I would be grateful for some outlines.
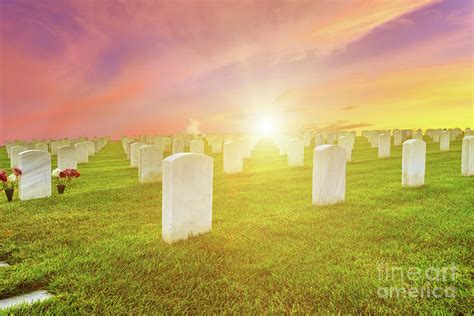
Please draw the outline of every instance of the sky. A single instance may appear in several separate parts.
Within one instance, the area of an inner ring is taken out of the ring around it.
[[[324,0],[318,1],[240,0],[209,1],[205,0],[141,0],[127,1],[105,0],[0,0],[0,143],[12,139],[72,138],[82,136],[112,136],[193,132],[245,132],[254,130],[262,121],[269,122],[279,131],[298,129],[317,131],[408,128],[474,127],[473,83],[473,54],[474,0],[433,1],[423,0]]]

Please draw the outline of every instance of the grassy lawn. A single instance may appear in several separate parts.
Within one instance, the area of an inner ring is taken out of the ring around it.
[[[256,148],[251,159],[245,160],[243,174],[225,176],[222,172],[222,155],[214,155],[214,187],[213,232],[168,246],[161,239],[161,184],[138,184],[137,168],[131,168],[119,142],[111,142],[87,164],[79,165],[82,177],[60,197],[55,187],[51,198],[20,202],[16,191],[13,203],[8,203],[2,191],[0,203],[0,258],[13,266],[0,269],[0,299],[39,289],[47,289],[55,298],[30,308],[15,309],[21,313],[149,313],[153,312],[206,313],[230,312],[235,313],[393,312],[470,312],[473,304],[474,177],[460,177],[461,141],[451,142],[451,152],[439,153],[439,144],[427,142],[426,186],[414,189],[401,189],[401,147],[392,147],[392,158],[380,159],[365,139],[358,136],[353,153],[353,162],[347,165],[346,202],[335,206],[319,207],[311,205],[312,165],[312,149],[306,148],[304,168],[287,168],[285,156],[279,156],[276,147],[268,141],[262,141]],[[425,276],[387,280],[379,276],[380,266],[398,267],[406,271],[411,268],[448,267],[454,264],[458,269],[454,280],[429,281]],[[378,289],[387,287],[428,288],[449,286],[456,287],[455,297],[380,297]],[[9,161],[3,146],[0,150],[0,169],[9,169]]]

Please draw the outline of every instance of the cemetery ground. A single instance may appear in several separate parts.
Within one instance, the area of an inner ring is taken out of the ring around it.
[[[352,155],[353,162],[347,164],[346,199],[342,204],[320,207],[311,204],[312,168],[313,148],[305,148],[305,167],[287,168],[287,156],[279,156],[276,147],[266,139],[258,144],[251,158],[244,161],[244,173],[229,175],[222,174],[222,154],[211,154],[208,146],[205,151],[214,158],[213,225],[212,232],[170,245],[161,240],[161,183],[138,184],[137,168],[131,168],[119,141],[110,142],[103,150],[78,167],[81,177],[60,196],[54,186],[52,198],[19,201],[16,192],[13,203],[7,203],[3,191],[0,202],[0,261],[7,261],[12,266],[0,268],[0,299],[39,290],[48,290],[55,298],[32,306],[15,309],[18,313],[141,313],[160,312],[195,313],[228,312],[232,313],[391,312],[439,312],[468,313],[472,305],[474,178],[460,176],[461,141],[452,142],[450,152],[439,152],[439,144],[427,141],[425,187],[406,189],[401,188],[401,147],[392,147],[392,158],[377,159],[377,149],[358,136]],[[389,280],[380,275],[381,267],[396,267],[402,270],[450,267],[454,264],[457,268],[454,279],[432,281],[423,274],[410,278],[399,276]],[[438,286],[456,288],[454,297],[411,297],[407,295],[396,297],[382,297],[380,288],[432,288]],[[10,169],[5,148],[0,148],[0,169]],[[51,166],[57,166],[55,156]]]

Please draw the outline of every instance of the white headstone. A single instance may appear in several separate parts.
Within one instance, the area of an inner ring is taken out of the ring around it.
[[[394,146],[401,146],[403,142],[403,136],[401,131],[400,130],[396,130],[393,132],[394,140]]]
[[[213,161],[211,157],[204,155],[189,153],[182,153],[172,155],[163,160],[162,224],[162,237],[165,242],[170,243],[177,241],[186,239],[191,235],[195,235],[211,231],[212,227],[212,207],[213,185]]]
[[[61,147],[62,143],[61,141],[53,141],[50,143],[51,149],[51,153],[52,155],[56,155],[57,153],[57,148]]]
[[[423,136],[421,132],[422,131],[416,131],[416,132],[412,134],[412,139],[414,139],[423,140]]]
[[[220,137],[213,137],[211,140],[212,153],[222,153],[223,141],[224,140]]]
[[[351,162],[352,150],[352,138],[349,136],[340,136],[338,139],[338,146],[342,147],[344,149],[346,157],[346,162]]]
[[[57,149],[57,164],[58,168],[62,170],[67,169],[77,169],[77,151],[75,147],[69,146],[62,146]]]
[[[87,144],[88,148],[88,155],[90,156],[94,156],[96,151],[95,150],[95,143],[91,141],[87,141],[83,143]]]
[[[204,143],[202,140],[198,139],[199,140],[191,140],[190,143],[190,152],[193,153],[200,154],[204,154]]]
[[[223,172],[228,174],[233,173],[238,173],[243,171],[243,161],[242,144],[238,141],[230,141],[225,143],[224,143],[223,166]]]
[[[321,145],[314,149],[313,164],[312,195],[312,203],[316,205],[325,205],[338,203],[344,201],[345,195],[346,162],[346,155],[345,151],[342,147],[334,145]]]
[[[402,187],[413,187],[420,186],[424,185],[425,170],[426,152],[426,143],[421,140],[410,139],[403,143],[402,156]]]
[[[20,200],[26,200],[38,198],[49,197],[51,194],[51,155],[47,152],[36,150],[31,150],[20,153],[19,158],[19,168],[23,171],[19,181],[19,196]]]
[[[181,138],[174,138],[172,144],[172,154],[180,153],[184,152],[184,140]]]
[[[304,144],[302,139],[297,138],[293,138],[288,141],[288,167],[303,166],[304,164]]]
[[[139,148],[146,145],[144,143],[134,142],[136,143],[132,143],[130,147],[130,166],[133,167],[138,167],[139,161]]]
[[[140,159],[138,172],[139,176],[139,183],[145,183],[161,181],[162,177],[162,166],[163,154],[162,147],[158,145],[146,145],[140,147]]]
[[[14,146],[10,148],[10,162],[11,168],[19,167],[18,166],[19,158],[19,154],[27,150],[27,147],[23,146]]]
[[[465,136],[462,141],[462,161],[461,172],[463,176],[473,176],[474,174],[474,136]]]
[[[283,136],[279,138],[279,155],[287,155],[288,149],[288,145],[289,137],[285,136]]]
[[[78,164],[83,163],[88,163],[89,150],[87,144],[83,142],[84,143],[78,143],[74,145],[77,151],[77,162]]]
[[[385,134],[379,134],[378,147],[378,156],[379,158],[383,158],[390,157],[391,136],[391,135],[387,133],[388,134],[383,133]]]
[[[439,143],[440,141],[440,151],[449,151],[450,143],[450,132],[448,131],[442,131],[440,134]]]

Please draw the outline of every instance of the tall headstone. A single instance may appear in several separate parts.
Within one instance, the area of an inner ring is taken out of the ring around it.
[[[342,147],[343,148],[345,152],[346,162],[351,162],[352,152],[352,140],[350,136],[340,136],[338,139],[338,146]]]
[[[190,143],[190,152],[193,153],[200,154],[204,154],[204,142],[200,139],[196,139],[198,140],[191,140]]]
[[[140,159],[138,172],[139,176],[139,182],[142,183],[156,182],[161,181],[162,177],[162,166],[163,154],[162,147],[158,145],[144,145],[139,148],[140,152]]]
[[[83,143],[87,144],[88,148],[88,155],[90,156],[94,156],[96,151],[95,150],[95,143],[91,141],[87,141]]]
[[[184,152],[184,141],[183,139],[178,137],[179,138],[174,138],[172,144],[172,154],[180,153]]]
[[[344,201],[345,197],[346,160],[346,155],[345,151],[342,147],[334,145],[321,145],[314,149],[313,164],[312,195],[312,203],[316,205],[325,205],[338,203]]]
[[[163,180],[162,203],[162,237],[165,242],[170,243],[189,238],[189,236],[201,234],[211,231],[212,227],[212,207],[213,185],[213,160],[209,156],[191,153],[178,153],[170,156],[163,160]]]
[[[461,172],[463,176],[473,176],[474,174],[474,136],[465,136],[462,141],[462,155]]]
[[[18,166],[19,160],[19,154],[27,150],[27,147],[23,146],[12,146],[10,149],[10,164],[11,168],[19,167]]]
[[[424,185],[425,172],[426,152],[426,143],[421,140],[410,139],[403,143],[402,154],[402,187],[413,187],[420,186]]]
[[[69,146],[62,146],[57,149],[57,164],[58,168],[62,170],[67,169],[77,169],[77,151],[75,147]]]
[[[213,137],[211,141],[212,153],[216,154],[217,153],[222,153],[223,143],[223,139],[220,137]]]
[[[88,159],[89,153],[88,146],[86,143],[82,142],[83,143],[77,143],[73,146],[76,148],[77,152],[77,162],[78,164],[83,163],[88,163]]]
[[[28,150],[30,151],[25,151],[19,154],[19,163],[18,167],[22,170],[22,174],[20,178],[18,186],[19,188],[19,196],[20,200],[25,200],[48,197],[51,195],[51,155],[47,152],[36,150]]]
[[[440,151],[449,151],[450,143],[450,132],[445,130],[440,133],[440,139],[439,137],[440,147]]]
[[[57,153],[57,148],[61,147],[62,143],[61,141],[53,141],[50,143],[51,149],[51,153],[52,155],[56,155]]]
[[[223,172],[229,174],[234,173],[238,173],[243,171],[243,159],[242,146],[241,142],[237,141],[230,141],[224,143],[223,166]]]
[[[390,157],[391,136],[391,135],[387,133],[383,133],[385,134],[379,134],[378,147],[378,156],[379,158],[383,158]]]
[[[304,144],[302,139],[298,138],[293,138],[288,141],[288,167],[304,166]]]

